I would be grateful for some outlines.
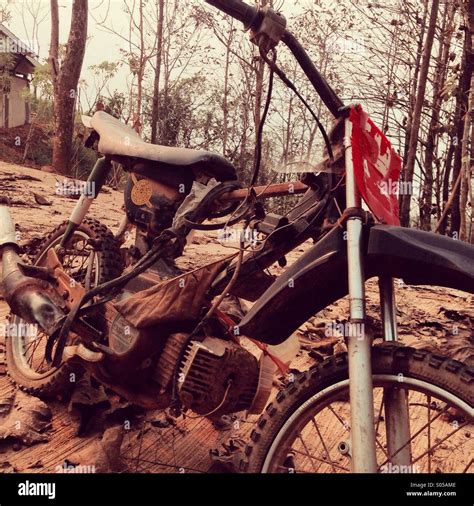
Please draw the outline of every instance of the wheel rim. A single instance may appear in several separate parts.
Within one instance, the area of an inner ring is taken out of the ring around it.
[[[473,410],[467,403],[455,395],[425,381],[405,377],[402,388],[395,375],[374,375],[374,415],[377,436],[376,449],[379,472],[467,472],[473,462],[468,460],[474,449],[474,443],[471,436],[473,427]],[[348,399],[349,380],[345,379],[318,392],[300,406],[280,428],[265,457],[261,472],[301,472],[350,472],[350,413]],[[387,453],[386,431],[383,415],[383,388],[388,386],[406,389],[409,398],[410,438],[409,442],[412,452],[412,460],[408,469],[392,464]]]
[[[15,316],[11,319],[15,329],[19,329],[16,336],[12,337],[12,347],[16,363],[24,375],[34,380],[43,379],[53,374],[57,369],[47,364],[45,357],[45,349],[47,341],[47,335],[39,329],[37,325],[28,324],[21,318]],[[73,279],[87,289],[98,284],[100,277],[100,264],[98,255],[88,243],[89,236],[81,230],[76,230],[71,238],[60,259],[64,269]],[[53,248],[61,243],[62,235],[52,241],[36,260],[35,265],[41,262],[49,249]]]

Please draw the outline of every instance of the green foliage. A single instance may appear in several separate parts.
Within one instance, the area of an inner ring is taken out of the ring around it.
[[[124,93],[114,90],[111,96],[106,97],[104,96],[99,96],[99,100],[104,104],[104,110],[108,113],[118,118],[123,118],[126,105],[126,97]]]
[[[15,59],[13,55],[9,53],[0,53],[0,93],[7,93],[10,91],[11,81],[11,71],[14,66]]]
[[[31,86],[37,90],[37,94],[41,95],[43,100],[51,101],[53,98],[53,87],[49,65],[46,63],[37,66],[31,82]]]
[[[27,155],[27,160],[31,163],[37,166],[51,165],[52,159],[52,149],[51,138],[46,139],[32,139],[30,142],[31,145]]]
[[[88,177],[98,157],[97,153],[91,149],[85,147],[81,139],[76,137],[74,141],[73,152],[73,159],[72,163],[73,171],[73,176],[78,179],[87,180]]]
[[[198,107],[202,103],[206,94],[207,88],[206,78],[199,73],[193,76],[173,82],[168,89],[160,92],[158,121],[159,143],[167,146],[202,147],[208,150],[217,137],[218,126],[214,111],[210,108]],[[151,121],[151,97],[145,107],[145,114],[150,124]]]
[[[102,79],[107,80],[115,76],[117,71],[120,66],[120,62],[114,62],[104,61],[96,65],[90,65],[89,68],[94,74]]]

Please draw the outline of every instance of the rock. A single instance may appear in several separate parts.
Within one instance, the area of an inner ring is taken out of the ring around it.
[[[45,165],[40,168],[40,169],[42,172],[51,173],[55,173],[55,172],[52,166],[48,165]]]
[[[160,428],[167,428],[176,425],[174,419],[167,415],[167,413],[163,410],[159,410],[159,411],[150,415],[146,417],[146,420],[149,421],[152,426]]]
[[[11,201],[11,205],[14,206],[21,206],[32,207],[30,203],[23,199],[12,199]]]
[[[456,335],[451,337],[443,347],[442,350],[442,354],[446,355],[453,359],[458,360],[466,364],[471,367],[474,366],[474,338],[460,335]]]
[[[1,463],[0,464],[0,473],[13,473],[15,472],[15,468],[13,467],[9,461],[5,461]]]
[[[36,202],[36,203],[40,205],[51,206],[52,204],[52,202],[48,201],[46,198],[41,195],[34,192],[33,193],[34,198]]]
[[[120,424],[122,425],[126,422],[132,423],[138,419],[139,417],[143,415],[144,409],[140,406],[134,404],[130,402],[124,401],[119,398],[118,400],[113,398],[109,399],[112,406],[104,412],[104,420],[108,427],[109,426]]]
[[[36,177],[28,175],[29,174],[22,174],[8,173],[5,175],[1,176],[1,180],[4,181],[13,182],[25,180],[23,181],[30,181],[41,182],[42,180]]]
[[[44,432],[50,428],[52,415],[48,406],[42,401],[19,390],[13,394],[0,400],[0,440],[12,439],[19,443],[27,445],[48,441],[49,437]]]
[[[3,342],[1,340],[0,342],[0,376],[2,376],[6,374],[5,354],[5,346]],[[0,292],[0,299],[2,298]]]
[[[38,460],[29,464],[28,463],[27,469],[37,469],[45,467],[42,461],[43,460]]]
[[[226,415],[219,415],[221,416],[213,417],[209,417],[212,423],[214,428],[219,431],[227,431],[232,429],[234,420],[232,416]]]
[[[79,425],[76,433],[81,436],[93,429],[95,425],[102,417],[104,410],[110,408],[111,404],[102,386],[94,386],[91,381],[89,375],[84,375],[77,383],[74,391],[71,397],[69,405],[69,412],[74,416],[79,419]]]
[[[100,440],[80,451],[68,457],[68,461],[75,466],[88,466],[94,469],[95,473],[122,472],[127,471],[127,466],[120,456],[121,447],[124,435],[124,429],[120,426],[107,429]]]

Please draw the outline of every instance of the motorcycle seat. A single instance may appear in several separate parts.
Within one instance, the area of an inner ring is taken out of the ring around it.
[[[99,136],[98,151],[104,155],[129,157],[153,161],[157,171],[161,168],[177,168],[202,169],[214,176],[219,181],[237,180],[236,171],[232,163],[220,155],[207,151],[158,145],[145,142],[134,129],[104,111],[98,111],[91,117],[82,115],[82,121],[85,126],[96,131]]]

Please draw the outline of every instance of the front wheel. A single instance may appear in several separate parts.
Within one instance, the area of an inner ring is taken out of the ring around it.
[[[20,330],[6,336],[6,356],[7,371],[11,379],[21,388],[33,394],[45,397],[62,394],[69,390],[73,371],[69,365],[65,364],[55,368],[46,362],[45,351],[48,336],[35,326],[26,324],[26,322],[17,316],[13,316],[8,327]],[[118,277],[122,271],[122,265],[120,249],[111,232],[107,227],[94,219],[86,218],[73,234],[65,246],[58,251],[58,256],[66,273],[88,290],[100,284]],[[40,263],[49,249],[58,247],[67,228],[67,222],[63,222],[45,237],[33,254],[35,264]]]
[[[373,348],[374,416],[378,472],[467,472],[472,464],[474,445],[473,435],[474,370],[459,362],[426,351],[395,345],[382,345]],[[251,441],[240,464],[240,471],[255,473],[298,473],[351,472],[349,383],[347,353],[330,358],[299,376],[279,393],[260,418],[251,434]],[[388,450],[384,408],[384,391],[395,388],[405,390],[407,401],[410,437],[407,442],[390,456]],[[394,465],[392,458],[405,448],[409,448],[412,462],[407,466]]]

